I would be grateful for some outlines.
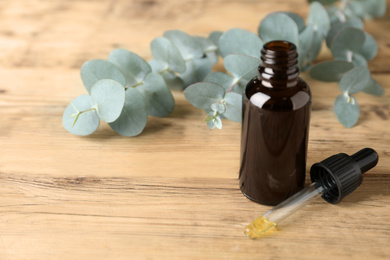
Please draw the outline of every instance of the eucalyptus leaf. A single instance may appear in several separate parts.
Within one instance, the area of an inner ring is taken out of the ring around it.
[[[100,123],[100,120],[94,107],[94,103],[90,95],[81,95],[73,100],[67,107],[64,112],[62,120],[64,128],[72,134],[85,136],[91,134],[96,131]]]
[[[316,59],[319,54],[321,50],[323,38],[321,34],[317,31],[314,31],[313,29],[313,33],[312,44],[310,48],[307,52],[306,57],[307,61],[310,62]]]
[[[318,31],[322,37],[325,37],[330,29],[330,21],[329,16],[326,10],[323,5],[318,2],[312,2],[310,6],[309,14],[308,19],[308,24],[312,24],[313,26],[314,31]]]
[[[260,63],[260,59],[244,55],[236,54],[231,54],[227,56],[226,56],[224,60],[224,65],[226,69],[234,78],[234,82],[243,81],[243,82],[247,82],[251,79],[258,74],[258,67]]]
[[[361,91],[365,88],[366,88],[371,78],[369,70],[365,67],[356,67],[344,74],[339,83],[339,87],[341,91],[351,93],[349,94],[354,94]]]
[[[334,57],[339,58],[345,58],[348,56],[348,52],[358,52],[361,50],[365,40],[365,36],[364,32],[360,29],[351,27],[347,27],[338,32],[334,38],[331,45],[331,50]]]
[[[356,66],[362,66],[367,67],[368,65],[368,64],[366,60],[363,56],[358,53],[353,53],[352,56],[352,63]]]
[[[166,71],[161,74],[164,79],[166,84],[169,89],[176,90],[183,90],[185,87],[183,80],[174,73],[169,71]]]
[[[291,18],[293,19],[296,24],[298,28],[298,32],[300,33],[301,32],[305,29],[305,22],[303,18],[297,14],[292,12],[281,12],[279,13],[283,13],[287,15]]]
[[[386,0],[355,0],[349,4],[349,6],[355,14],[363,18],[366,18],[371,19],[377,17],[383,17],[386,11]]]
[[[308,54],[311,50],[313,48],[313,44],[314,32],[312,25],[309,25],[300,33],[299,38],[299,45],[298,54],[299,52],[298,59],[299,69],[302,71],[309,60],[308,59]]]
[[[313,66],[310,71],[310,75],[314,78],[321,81],[328,82],[336,82],[340,81],[343,75],[354,67],[353,63],[341,60],[335,60],[333,61],[327,61],[319,63]]]
[[[376,80],[375,80],[371,77],[369,82],[367,86],[363,89],[363,93],[364,92],[371,95],[378,96],[382,96],[384,94],[384,90],[383,89]]]
[[[126,80],[119,68],[113,64],[105,60],[99,59],[88,61],[83,64],[80,72],[83,83],[89,93],[93,85],[98,81],[102,79],[111,79],[116,81],[120,83],[124,86],[126,86]]]
[[[276,12],[277,13],[272,13],[266,16],[262,21],[259,27],[258,32],[261,38],[265,42],[276,40],[281,40],[288,41],[295,44],[297,47],[299,44],[299,34],[298,27],[294,20],[284,13]]]
[[[367,60],[371,60],[372,59],[376,56],[378,51],[378,47],[377,43],[373,37],[369,34],[366,31],[365,34],[365,39],[364,43],[362,47],[358,52],[360,54]]]
[[[151,43],[151,51],[154,58],[156,60],[164,64],[164,63],[167,64],[167,69],[170,69],[177,72],[183,72],[186,70],[185,63],[180,53],[180,52],[176,46],[172,44],[172,42],[166,38],[162,37],[156,37]]]
[[[127,50],[123,49],[116,49],[111,52],[109,56],[108,60],[119,68],[126,79],[127,85],[131,87],[131,86],[142,82],[146,75],[152,71],[150,65],[146,61],[136,54]]]
[[[352,96],[344,95],[342,94],[337,97],[334,104],[334,110],[337,117],[340,123],[346,127],[350,128],[350,127],[354,126],[357,122],[360,114],[359,106],[356,99]]]
[[[146,76],[142,84],[135,88],[144,96],[145,102],[147,106],[148,114],[152,116],[161,117],[166,116],[172,112],[174,108],[175,103],[172,94],[167,87],[165,82],[162,76],[154,72],[152,72]]]
[[[194,83],[198,82],[203,81],[206,76],[211,72],[212,68],[212,64],[208,58],[195,58],[197,59],[193,59],[186,62],[186,66],[187,70],[183,73],[179,74],[180,77],[183,81],[186,87]]]
[[[215,127],[215,125],[213,121],[213,120],[209,120],[211,121],[207,121],[207,125],[212,131]]]
[[[235,28],[227,31],[220,37],[219,46],[221,54],[224,57],[231,53],[238,54],[243,54],[254,57],[260,57],[260,51],[263,45],[263,43],[259,37],[255,34],[249,31],[241,29]]]
[[[196,39],[201,46],[205,54],[209,59],[211,63],[212,64],[216,64],[218,61],[218,57],[216,51],[217,53],[218,48],[210,39],[200,36],[195,36],[194,38]]]
[[[211,106],[212,111],[217,112],[220,114],[223,114],[226,110],[226,108],[224,104],[220,102],[215,102],[217,103],[213,103]]]
[[[219,45],[220,37],[222,36],[223,32],[221,31],[214,31],[212,32],[211,32],[208,38],[214,43],[214,45],[218,47],[217,52],[217,54],[222,56],[220,52]]]
[[[221,72],[211,72],[203,81],[215,83],[220,85],[227,91],[231,88],[234,83],[234,79],[229,75],[225,73]]]
[[[352,27],[356,28],[363,29],[364,25],[363,21],[359,18],[355,17],[353,17],[343,22],[342,22],[338,20],[333,23],[332,24],[331,28],[328,33],[326,37],[326,43],[329,48],[330,48],[333,40],[337,33],[343,29],[347,27]]]
[[[148,115],[146,105],[142,94],[138,92],[135,88],[127,88],[125,96],[125,103],[122,111],[118,119],[113,122],[109,124],[113,130],[123,136],[135,136],[141,133],[145,127],[147,120]]]
[[[166,62],[161,62],[154,59],[148,61],[149,65],[151,66],[152,72],[161,73],[162,73],[168,70],[168,64],[164,63]]]
[[[220,117],[221,116],[216,116],[214,120],[212,121],[216,128],[221,129],[222,129],[222,121]]]
[[[237,122],[241,122],[242,118],[242,95],[232,92],[228,92],[223,100],[226,102],[226,110],[224,114],[223,115],[228,119]]]
[[[98,115],[100,119],[108,123],[115,121],[120,115],[124,105],[125,101],[125,90],[122,84],[116,81],[108,79],[103,79],[94,84],[91,89],[91,96]]]
[[[220,85],[215,83],[207,82],[200,82],[191,85],[185,89],[184,93],[187,100],[194,106],[201,109],[210,109],[212,104],[218,102],[224,98],[225,94],[225,89]]]
[[[203,52],[202,48],[198,42],[192,37],[186,33],[182,31],[178,30],[169,30],[164,33],[164,37],[168,39],[177,47],[180,52],[182,57],[185,61],[190,59],[199,58],[203,57]]]

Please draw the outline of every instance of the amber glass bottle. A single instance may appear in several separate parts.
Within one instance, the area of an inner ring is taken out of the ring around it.
[[[243,95],[243,109],[241,143],[241,161],[239,178],[240,188],[244,195],[256,202],[268,205],[276,205],[303,188],[305,179],[306,160],[311,104],[311,94],[308,85],[299,77],[298,56],[295,44],[283,41],[272,41],[264,45],[261,54],[262,62],[259,67],[259,75],[251,80],[248,84]]]

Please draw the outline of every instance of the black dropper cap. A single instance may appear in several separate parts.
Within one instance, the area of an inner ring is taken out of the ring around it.
[[[344,153],[334,155],[318,163],[315,163],[311,168],[310,173],[312,182],[316,182],[318,185],[322,185],[325,189],[322,196],[326,201],[333,204],[337,204],[345,197],[354,191],[361,183],[363,178],[362,174],[375,167],[378,161],[378,155],[375,150],[369,148],[365,148],[350,156]]]

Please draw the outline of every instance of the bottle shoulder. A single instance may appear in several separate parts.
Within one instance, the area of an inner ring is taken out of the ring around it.
[[[310,89],[307,83],[299,77],[294,86],[284,87],[280,87],[274,88],[263,85],[262,81],[256,77],[249,81],[243,95],[255,105],[260,108],[270,110],[285,111],[289,111],[296,110],[306,105],[311,103],[311,94]]]

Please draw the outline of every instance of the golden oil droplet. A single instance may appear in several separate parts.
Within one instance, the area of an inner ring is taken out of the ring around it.
[[[253,238],[258,238],[262,236],[262,234],[269,230],[275,226],[276,226],[276,223],[269,221],[262,216],[261,216],[255,220],[249,225],[245,228],[244,233],[250,238],[255,239]]]

